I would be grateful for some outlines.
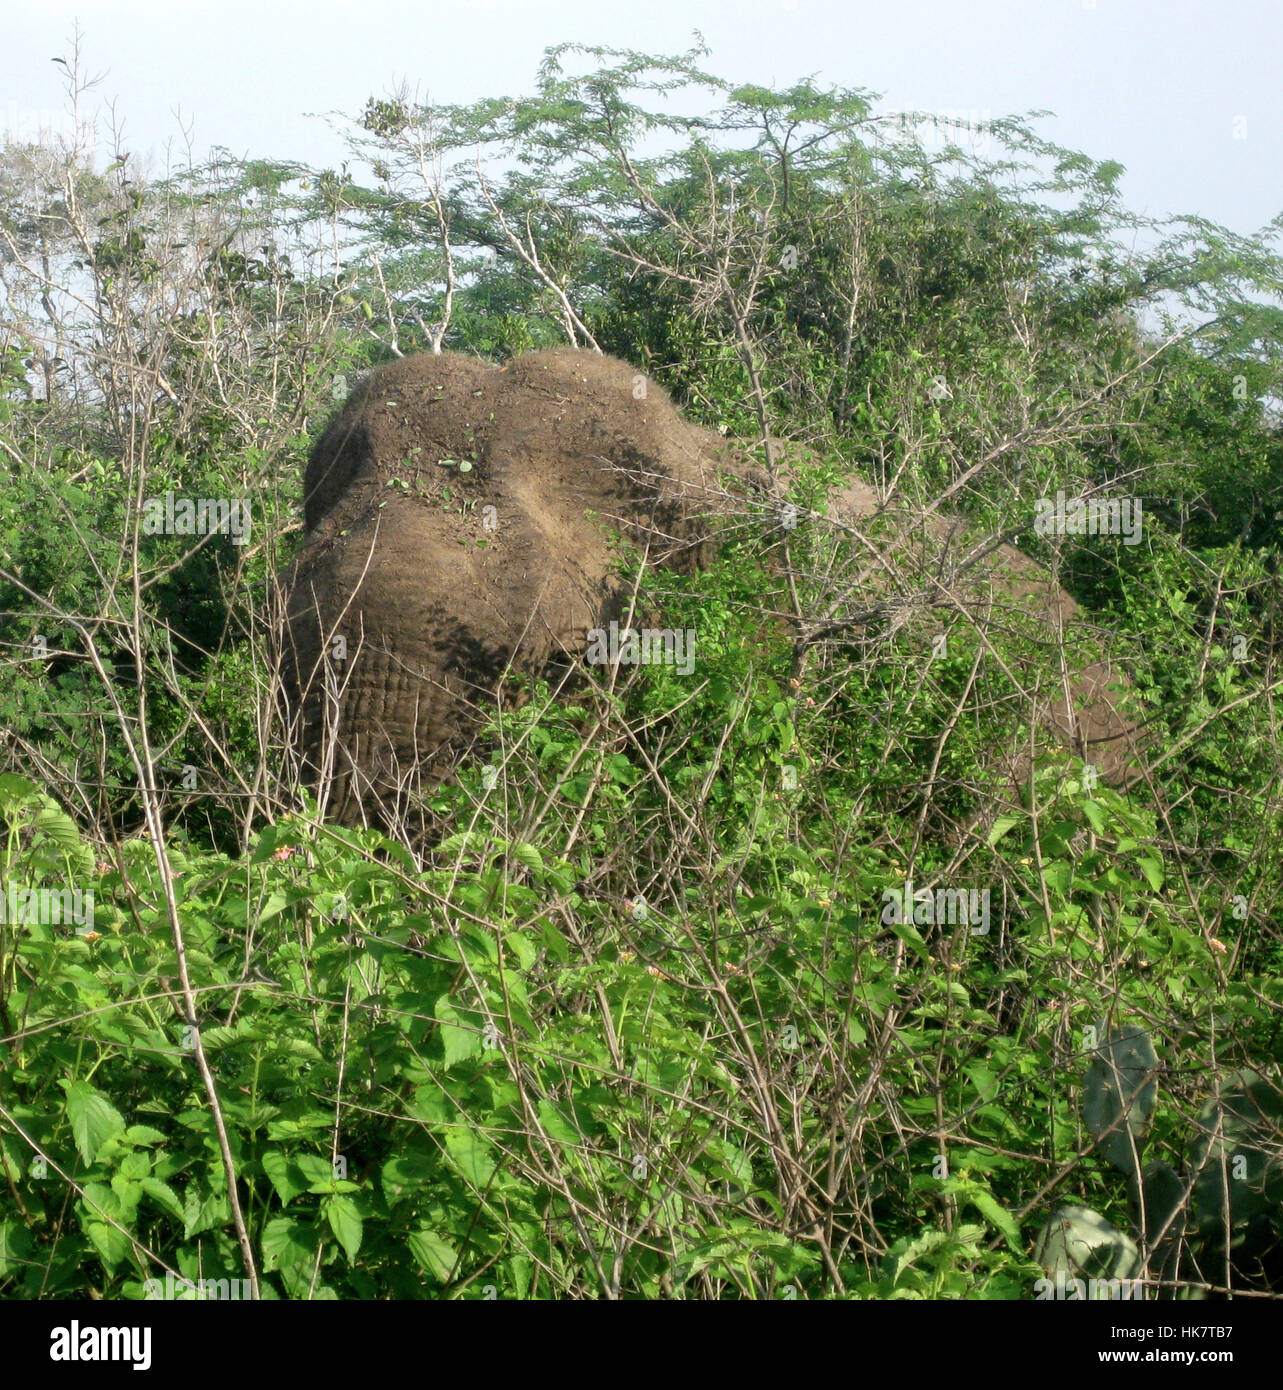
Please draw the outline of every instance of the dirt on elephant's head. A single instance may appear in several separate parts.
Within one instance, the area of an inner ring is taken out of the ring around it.
[[[426,496],[448,480],[442,460],[458,462],[473,456],[473,434],[482,419],[479,394],[494,368],[478,360],[454,354],[406,357],[371,374],[354,390],[312,451],[305,474],[304,513],[306,528],[313,530],[347,498],[356,498],[364,490],[398,481]]]
[[[707,512],[718,494],[717,469],[737,466],[718,437],[685,421],[659,384],[618,359],[570,348],[531,352],[501,367],[454,354],[423,355],[400,360],[375,372],[358,387],[314,448],[305,475],[305,522],[309,531],[337,532],[365,507],[372,492],[393,490],[447,506],[472,500],[497,507],[512,497],[567,516],[579,528],[585,509],[593,509],[636,541],[663,546],[665,520],[674,523],[668,538],[680,549],[691,543],[690,524],[696,511]]]

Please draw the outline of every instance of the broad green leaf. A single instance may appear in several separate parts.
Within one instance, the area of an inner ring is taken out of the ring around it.
[[[264,923],[290,905],[291,897],[279,889],[273,889],[258,910],[257,919],[260,924]]]
[[[930,957],[926,944],[921,935],[913,924],[906,922],[892,924],[892,932],[910,947],[920,960],[925,961]]]
[[[543,856],[535,846],[524,842],[513,842],[509,848],[511,856],[524,866],[538,873],[542,872],[544,867]]]
[[[1021,1251],[1020,1232],[1019,1226],[1012,1214],[999,1204],[988,1191],[971,1186],[966,1193],[966,1198],[1001,1232],[1012,1251]]]
[[[462,1177],[474,1187],[484,1188],[495,1172],[496,1166],[489,1147],[477,1134],[465,1129],[453,1128],[446,1132],[445,1141],[447,1152],[453,1164]]]
[[[168,1184],[154,1177],[149,1176],[141,1179],[140,1184],[144,1192],[161,1208],[181,1221],[184,1217],[184,1210],[181,1202]]]
[[[448,1281],[457,1264],[458,1259],[457,1252],[450,1242],[436,1233],[426,1229],[421,1229],[410,1233],[407,1239],[410,1250],[419,1266],[442,1284]]]
[[[124,1119],[107,1098],[86,1082],[75,1080],[59,1080],[66,1095],[66,1109],[77,1148],[86,1165],[92,1164],[107,1141],[123,1133],[126,1127]]]
[[[477,1057],[482,1053],[482,1041],[479,1028],[474,1024],[468,1026],[446,993],[438,998],[433,1010],[434,1017],[438,1020],[444,1051],[445,1066],[450,1067],[461,1061]]]
[[[138,1147],[148,1147],[166,1142],[168,1136],[159,1130],[143,1125],[130,1125],[125,1133],[125,1139],[131,1144]]]
[[[28,1264],[34,1252],[34,1242],[24,1223],[14,1219],[0,1221],[0,1278],[18,1277]]]
[[[332,1231],[342,1246],[350,1262],[354,1260],[361,1246],[363,1233],[363,1220],[353,1200],[349,1196],[335,1195],[326,1200],[325,1206],[327,1218]]]
[[[582,1142],[583,1137],[575,1127],[552,1102],[545,1099],[540,1101],[537,1108],[541,1123],[549,1135],[565,1144],[576,1145]]]
[[[269,1221],[264,1228],[261,1239],[264,1271],[269,1272],[291,1266],[311,1263],[315,1258],[317,1246],[317,1235],[310,1224],[292,1217],[282,1216]]]
[[[1044,863],[1043,868],[1043,878],[1048,886],[1060,893],[1069,893],[1073,880],[1073,865],[1065,860],[1052,860]]]
[[[1002,815],[996,818],[987,837],[987,845],[993,846],[1016,826],[1020,824],[1028,818],[1023,813]]]
[[[279,1150],[269,1150],[263,1153],[261,1161],[264,1169],[283,1205],[287,1205],[291,1200],[309,1189],[310,1182],[303,1170],[293,1157]]]
[[[124,1153],[120,1161],[117,1175],[123,1178],[137,1181],[148,1176],[151,1171],[151,1160],[146,1153],[134,1152]]]
[[[522,931],[511,931],[506,934],[504,939],[505,943],[513,952],[516,957],[519,968],[524,971],[529,970],[535,963],[538,954],[537,947]]]
[[[110,1272],[129,1256],[131,1249],[131,1243],[126,1233],[118,1228],[101,1222],[90,1221],[85,1224],[85,1231],[106,1268]]]
[[[1164,880],[1164,869],[1160,860],[1150,857],[1138,857],[1137,862],[1151,888],[1155,891],[1161,890]]]
[[[398,1197],[441,1179],[444,1167],[438,1158],[421,1153],[410,1152],[395,1156],[385,1162],[381,1170],[381,1178],[384,1191],[394,1197]]]

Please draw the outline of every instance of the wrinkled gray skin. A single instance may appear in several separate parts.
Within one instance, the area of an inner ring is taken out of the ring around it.
[[[499,368],[451,354],[404,359],[367,377],[316,444],[305,479],[306,542],[285,580],[287,607],[281,670],[286,712],[307,777],[320,790],[323,812],[343,823],[395,824],[408,797],[445,777],[469,743],[507,672],[543,674],[556,662],[583,663],[590,634],[620,612],[624,602],[610,531],[663,567],[689,569],[710,559],[718,536],[734,526],[771,524],[759,501],[771,484],[711,434],[685,422],[659,386],[617,359],[563,349],[529,354]],[[1114,709],[1115,674],[1106,663],[1088,660],[1059,690],[1040,694],[1042,729],[1100,764],[1104,775],[1123,781],[1134,750],[1129,725]],[[1012,547],[1004,547],[955,593],[930,593],[933,604],[984,605],[992,594],[1042,616],[1054,629],[1074,620],[1076,605]],[[930,519],[898,553],[914,572],[913,545],[928,553],[920,587],[938,583],[940,552],[958,542],[947,522]],[[864,526],[879,508],[873,490],[852,481],[830,499],[829,513],[847,530]],[[864,598],[886,592],[885,567],[873,564]],[[745,511],[749,483],[759,490],[756,513]],[[1003,766],[1018,777],[1023,769],[1018,750]]]

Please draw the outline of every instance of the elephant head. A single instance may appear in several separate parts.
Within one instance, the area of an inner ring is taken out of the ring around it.
[[[438,781],[468,738],[506,672],[541,674],[558,658],[583,658],[589,635],[623,605],[609,533],[616,532],[660,566],[689,570],[709,556],[712,517],[730,507],[718,471],[737,467],[718,436],[687,424],[658,385],[616,358],[565,349],[529,353],[500,368],[453,353],[406,358],[374,372],[354,393],[314,447],[305,475],[305,544],[289,576],[282,686],[308,773],[331,787],[330,812],[343,822],[378,813],[406,791]]]
[[[664,568],[691,569],[708,561],[721,529],[745,508],[726,480],[764,482],[718,436],[686,422],[657,384],[622,361],[590,352],[560,349],[530,353],[499,367],[452,353],[405,358],[372,373],[352,394],[311,453],[305,476],[305,543],[288,576],[282,687],[307,775],[328,792],[327,814],[345,823],[386,820],[405,796],[438,782],[470,740],[507,673],[544,674],[557,660],[583,661],[592,629],[603,627],[624,605],[611,532]],[[909,605],[987,606],[995,594],[1063,627],[1077,615],[1073,601],[1017,550],[1005,546],[951,588],[940,583],[939,553],[957,528],[932,518],[916,527],[922,574]],[[1117,778],[1132,764],[1131,724],[1116,707],[1117,673],[1105,662],[1088,660],[1069,671],[1059,690],[1043,693],[1039,717],[1046,732],[1073,744]],[[831,499],[829,511],[837,526],[855,530],[892,515],[868,488],[854,482]],[[865,589],[892,599],[914,547],[902,525],[895,566],[870,566]]]

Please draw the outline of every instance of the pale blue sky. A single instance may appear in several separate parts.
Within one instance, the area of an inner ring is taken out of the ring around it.
[[[784,85],[813,73],[820,82],[883,92],[887,110],[911,107],[998,116],[1049,107],[1057,116],[1038,127],[1049,138],[1128,167],[1122,188],[1129,207],[1150,215],[1196,212],[1245,234],[1283,211],[1283,4],[1278,0],[753,0],[552,0],[461,0],[364,0],[173,5],[169,0],[46,0],[5,13],[0,59],[0,128],[17,129],[61,107],[60,68],[49,59],[68,52],[68,36],[79,19],[88,68],[107,73],[97,100],[114,102],[127,130],[126,148],[163,159],[163,148],[189,120],[199,152],[217,143],[242,154],[337,164],[343,145],[313,113],[355,112],[403,78],[435,100],[454,102],[530,92],[543,48],[570,39],[667,54],[686,50],[697,27],[711,50],[704,66],[732,80]]]

